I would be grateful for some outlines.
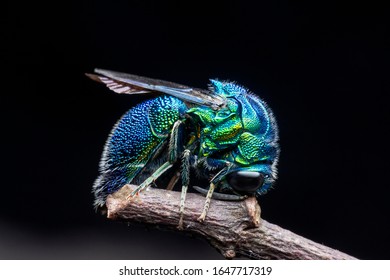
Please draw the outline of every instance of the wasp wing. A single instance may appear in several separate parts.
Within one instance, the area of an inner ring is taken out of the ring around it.
[[[174,96],[182,100],[193,104],[202,105],[217,109],[225,105],[225,100],[211,91],[202,89],[193,88],[171,82],[155,79],[134,75],[102,69],[95,69],[95,73],[99,74],[101,75],[91,74],[85,74],[93,80],[106,84],[108,88],[118,93],[135,94],[158,92]]]
[[[86,73],[86,77],[87,76],[93,80],[98,82],[103,83],[111,90],[117,93],[124,94],[139,94],[148,93],[152,92],[152,91],[141,88],[134,85],[129,85],[123,82],[116,80],[103,76],[92,74]]]

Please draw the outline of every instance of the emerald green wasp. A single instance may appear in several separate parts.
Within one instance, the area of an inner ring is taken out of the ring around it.
[[[108,195],[118,190],[126,184],[135,184],[139,186],[129,195],[129,199],[169,173],[171,177],[166,187],[171,190],[180,180],[181,188],[181,199],[179,207],[180,222],[178,228],[183,228],[183,216],[187,190],[190,185],[190,175],[192,169],[197,177],[206,180],[208,185],[204,187],[191,186],[196,190],[206,195],[206,199],[202,213],[198,220],[204,221],[212,198],[227,200],[239,200],[251,196],[258,196],[266,193],[273,185],[277,176],[277,164],[280,151],[278,140],[278,130],[276,120],[269,106],[261,99],[236,83],[227,81],[210,80],[211,84],[207,90],[194,88],[170,82],[106,70],[95,69],[95,74],[87,74],[91,79],[104,83],[109,89],[121,94],[143,94],[150,98],[129,110],[116,124],[112,130],[105,145],[100,164],[100,173],[93,186],[93,192],[95,196],[95,207],[103,207]]]

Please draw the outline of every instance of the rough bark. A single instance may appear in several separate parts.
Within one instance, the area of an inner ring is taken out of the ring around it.
[[[231,259],[237,256],[243,256],[253,259],[355,259],[355,258],[339,251],[314,242],[264,220],[260,216],[261,212],[260,207],[255,198],[251,198],[238,202],[212,200],[206,220],[201,224],[197,219],[202,211],[205,198],[198,194],[188,192],[184,217],[184,231],[199,235],[205,238],[227,258]],[[179,209],[180,193],[176,192],[153,188],[149,188],[130,200],[125,199],[135,186],[127,186],[107,198],[107,218],[113,219],[152,224],[175,230],[179,222]]]

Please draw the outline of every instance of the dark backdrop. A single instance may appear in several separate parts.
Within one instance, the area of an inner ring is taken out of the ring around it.
[[[41,3],[12,1],[7,7],[6,17],[1,20],[3,27],[1,45],[2,62],[1,119],[1,148],[0,258],[63,259],[140,259],[221,258],[205,241],[176,233],[164,232],[139,226],[129,226],[110,221],[93,212],[91,186],[96,176],[102,148],[112,126],[121,115],[140,100],[127,96],[118,96],[102,86],[87,79],[84,74],[98,67],[163,79],[198,87],[206,87],[209,78],[234,80],[244,85],[267,101],[276,115],[280,129],[281,154],[277,187],[261,199],[263,218],[315,241],[364,259],[390,259],[389,196],[389,104],[389,39],[385,8],[372,5],[356,4],[331,4],[327,1],[309,1],[294,4],[283,1],[263,1],[256,5],[234,1],[213,2],[203,6],[196,1],[89,1]]]

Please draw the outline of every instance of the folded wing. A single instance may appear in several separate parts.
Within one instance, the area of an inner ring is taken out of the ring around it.
[[[187,103],[206,106],[210,107],[216,110],[224,106],[225,106],[225,100],[220,96],[211,91],[202,89],[193,88],[171,82],[155,79],[134,75],[102,69],[95,69],[95,74],[85,74],[90,78],[96,81],[106,84],[107,87],[115,92],[122,94],[135,94],[160,93],[164,93],[178,98]]]

